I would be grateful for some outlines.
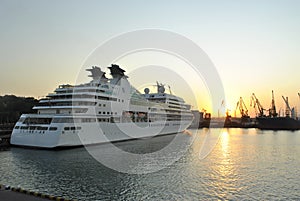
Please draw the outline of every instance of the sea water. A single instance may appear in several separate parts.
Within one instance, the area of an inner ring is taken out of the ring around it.
[[[131,174],[117,171],[96,160],[85,147],[63,150],[48,150],[28,149],[12,147],[8,150],[0,152],[0,183],[48,194],[81,200],[211,200],[300,200],[300,131],[261,131],[257,129],[201,129],[197,130],[192,130],[187,134],[177,134],[185,147],[181,151],[171,154],[176,160],[157,171],[144,174]],[[114,145],[125,152],[137,154],[155,153],[167,146],[173,141],[176,134],[159,137],[115,143]],[[112,160],[116,160],[109,154],[112,147],[104,144],[93,147],[107,154]],[[157,164],[150,160],[141,161],[142,165],[155,167],[162,164]],[[170,161],[170,155],[160,157],[166,157],[164,161]],[[211,136],[213,136],[211,144],[207,145]]]

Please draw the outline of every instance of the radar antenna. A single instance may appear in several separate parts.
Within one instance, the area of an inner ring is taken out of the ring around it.
[[[158,93],[164,93],[165,91],[165,89],[164,84],[160,83],[157,81],[156,80],[157,92]]]

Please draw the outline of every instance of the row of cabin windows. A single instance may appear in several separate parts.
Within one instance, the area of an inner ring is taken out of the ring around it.
[[[76,93],[77,91],[77,93],[90,92],[95,92],[100,93],[98,92],[105,93],[105,90],[93,89],[77,89],[73,91]]]
[[[192,113],[188,110],[181,110],[183,109],[180,110],[166,109],[165,112],[170,113],[183,114],[181,115],[186,114],[190,115]]]
[[[153,98],[154,97],[158,97],[155,95],[151,95],[149,96]],[[165,94],[162,94],[162,96],[165,96]]]
[[[120,118],[118,117],[113,117],[109,118],[97,118],[97,121],[100,122],[113,122],[111,123],[116,122],[120,122]],[[81,130],[81,127],[64,127],[64,129],[65,131],[70,130]],[[96,122],[96,119],[90,119],[89,123],[90,122]]]
[[[77,130],[81,130],[81,127],[77,126],[78,127],[64,127],[65,132],[66,131],[70,130],[73,131]]]
[[[81,102],[77,101],[75,102],[67,101],[69,102],[50,102],[40,103],[36,106],[50,106],[54,107],[57,106],[92,106],[97,104],[96,102],[80,101]]]
[[[51,102],[39,103],[38,106],[73,106],[71,105],[76,106],[92,106],[97,104],[97,102],[79,101],[81,102],[78,101],[74,102]],[[106,104],[103,104],[99,103],[98,106],[101,107],[106,107]],[[122,102],[123,104],[124,100],[122,100],[118,99],[118,102]]]
[[[101,107],[106,107],[106,104],[102,104],[100,102],[98,106]],[[116,101],[124,103],[124,100],[122,99],[123,100],[119,99],[114,100]]]
[[[98,104],[95,102],[81,101],[78,101],[74,102],[51,102],[39,103],[38,106],[73,106],[71,105],[76,106],[82,106],[80,105],[87,106],[92,106]],[[102,107],[106,107],[106,104],[101,104],[100,102],[99,107],[104,106]],[[122,101],[121,102],[123,103],[124,102],[123,98],[122,100],[118,99],[118,102]],[[115,101],[117,101],[116,99]]]
[[[180,102],[179,101],[178,99],[170,98],[168,99],[176,102]]]
[[[41,130],[43,131],[48,130],[48,127],[33,126],[23,126],[19,127],[21,126],[16,126],[15,129],[30,130]],[[50,126],[49,131],[56,131],[57,129],[57,127],[51,127]]]
[[[52,118],[33,118],[33,117],[31,118],[29,117],[25,119],[23,123],[26,124],[50,124],[52,120]]]
[[[52,122],[53,123],[83,123],[96,122],[96,119],[94,118],[54,118]]]
[[[44,131],[48,130],[48,127],[30,126],[20,126],[22,127],[16,126],[15,129],[30,130],[35,130]],[[120,118],[118,117],[112,117],[110,118],[97,118],[97,121],[100,122],[105,122],[118,123],[120,122]],[[168,118],[163,120],[170,121],[175,121],[186,120],[190,120],[193,118],[189,117],[185,117],[181,118]],[[73,127],[64,127],[64,130],[67,131],[72,130],[70,131],[81,130],[81,127],[79,126],[75,127],[75,126]],[[152,118],[148,121],[150,122],[154,122],[158,120],[162,120],[163,119]],[[49,131],[56,131],[57,129],[57,127],[51,127],[50,126]],[[87,122],[96,122],[96,119],[89,119],[91,120]],[[126,122],[124,119],[122,120],[125,122]],[[156,126],[158,126],[157,124]]]
[[[176,105],[182,105],[179,103],[169,102],[169,101],[166,103]]]
[[[65,99],[77,99],[75,98],[82,99],[80,98],[85,99],[93,99],[104,100],[115,101],[119,100],[116,98],[108,97],[100,96],[88,95],[82,94],[84,95],[66,95],[52,96],[48,96],[48,98],[52,100]]]
[[[158,127],[165,126],[169,126],[169,124],[151,124],[148,126],[153,127]]]
[[[52,118],[29,118],[23,119],[25,118],[20,118],[19,122],[24,122],[22,123],[31,125],[40,124],[50,124],[51,122],[52,121],[52,123],[71,123],[92,122],[96,122],[96,119],[94,118],[55,118],[52,120]],[[165,116],[174,118],[174,117],[179,119],[184,117],[186,116],[188,117],[184,119],[188,119],[192,117],[189,115],[185,115],[183,114],[188,114],[190,113],[183,112],[180,114],[151,114],[150,117],[160,117]],[[99,111],[98,113],[100,114],[109,115],[113,115],[113,113],[114,112]],[[114,114],[116,115],[119,113],[115,112]],[[32,126],[35,127],[39,127],[37,126]]]
[[[54,118],[52,122],[53,123],[81,123],[92,122],[96,122],[96,119],[94,118]]]
[[[109,122],[109,119],[107,118],[98,118],[98,122]]]
[[[182,107],[180,106],[174,106],[168,105],[169,108],[182,109]]]
[[[165,112],[167,110],[163,108],[149,108],[151,112],[152,111],[153,112],[158,111]]]
[[[113,114],[113,112],[99,111],[98,114],[104,114],[111,115],[109,114],[113,115]],[[117,112],[114,113],[116,116],[117,114]]]

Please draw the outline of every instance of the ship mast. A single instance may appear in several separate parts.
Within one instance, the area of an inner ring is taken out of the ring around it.
[[[164,84],[160,83],[157,81],[156,80],[157,92],[157,93],[162,94],[165,92]]]

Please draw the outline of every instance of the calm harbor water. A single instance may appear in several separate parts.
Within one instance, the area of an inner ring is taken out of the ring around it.
[[[300,200],[300,131],[293,132],[287,131],[262,131],[255,129],[211,129],[212,134],[221,133],[217,143],[206,158],[199,160],[199,153],[204,144],[204,139],[207,135],[206,130],[191,130],[196,139],[188,135],[181,134],[180,139],[182,143],[191,144],[187,150],[182,150],[182,157],[174,163],[159,171],[147,174],[131,174],[121,173],[110,169],[100,163],[89,154],[84,147],[73,149],[56,151],[27,149],[11,147],[9,151],[0,151],[0,183],[23,188],[49,194],[82,200],[218,200]],[[170,143],[175,135],[169,135],[146,140],[137,140],[118,143],[116,145],[125,151],[137,153],[145,153],[159,150]],[[96,147],[105,151],[110,148],[105,145],[100,145]]]

